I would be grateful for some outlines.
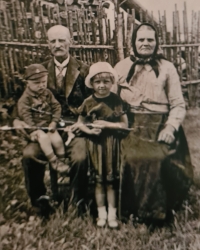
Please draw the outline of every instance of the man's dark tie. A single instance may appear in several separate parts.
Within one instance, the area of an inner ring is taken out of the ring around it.
[[[64,92],[64,76],[62,74],[63,69],[67,66],[64,67],[58,66],[57,67],[59,71],[59,73],[56,77],[56,79],[58,91],[59,92],[61,93]]]

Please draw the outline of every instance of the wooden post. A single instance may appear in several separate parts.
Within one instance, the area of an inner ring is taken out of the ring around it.
[[[100,6],[99,6],[97,10],[98,27],[99,31],[99,40],[101,45],[105,44],[104,43],[104,38],[103,29],[102,18],[103,20],[102,10]]]
[[[142,9],[139,10],[140,21],[142,24],[143,20],[143,14]]]
[[[89,7],[90,16],[91,22],[92,36],[94,46],[97,42],[96,39],[96,25],[94,15],[92,11],[92,9],[93,8]]]
[[[124,59],[124,55],[123,42],[123,34],[122,21],[123,23],[122,18],[122,14],[118,14],[117,17],[117,25],[116,30],[117,44],[116,42],[117,46],[117,58],[119,62],[121,60]]]
[[[65,0],[64,4],[65,6],[66,22],[66,25],[69,29],[69,22],[68,11],[67,0]],[[72,34],[71,35],[72,37]]]
[[[83,27],[84,42],[84,44],[88,44],[87,37],[86,23],[85,18],[85,10],[82,6],[81,11],[81,16]]]
[[[68,12],[69,20],[69,28],[71,36],[71,37],[73,40],[74,42],[73,35],[73,22],[72,15],[72,11],[70,11]]]
[[[49,25],[49,29],[51,26],[51,7],[49,4],[47,7],[47,16]]]
[[[6,13],[8,18],[9,26],[10,34],[11,38],[10,36],[11,39],[9,40],[13,41],[14,39],[14,34],[12,22],[10,14],[10,10],[9,12],[7,8],[6,9]],[[1,13],[0,15],[1,17]]]
[[[57,16],[57,20],[58,24],[61,24],[61,20],[59,12],[59,5],[57,4],[56,3],[55,8]]]
[[[80,10],[77,10],[77,19],[78,17],[77,21],[78,27],[77,32],[79,29],[79,35],[81,40],[81,44],[84,44],[84,39],[83,35],[82,22],[80,14]]]
[[[129,56],[130,55],[131,47],[132,47],[131,45],[131,41],[133,30],[134,25],[135,27],[135,11],[136,10],[132,9],[132,14],[128,13],[130,12],[128,11],[127,21],[127,25],[126,40],[126,44],[125,42],[126,48],[126,56]]]
[[[7,41],[10,41],[11,39],[10,32],[11,34],[10,30],[8,17],[7,12],[8,12],[6,7],[4,13],[3,11],[4,18],[5,30],[6,36],[5,36]]]
[[[6,74],[4,60],[3,61],[4,55],[4,54],[1,48],[0,51],[0,58],[1,70],[3,81],[3,85],[5,93],[5,97],[9,96],[8,95],[8,87]]]

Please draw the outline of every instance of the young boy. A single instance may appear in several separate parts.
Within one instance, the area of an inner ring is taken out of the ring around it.
[[[78,121],[82,123],[82,131],[90,135],[88,141],[88,145],[89,154],[92,164],[96,171],[96,182],[95,195],[98,212],[97,226],[104,227],[108,219],[108,227],[115,228],[119,227],[116,218],[116,194],[115,185],[118,174],[120,162],[119,160],[120,154],[120,141],[117,135],[117,129],[127,128],[128,124],[127,116],[123,113],[122,103],[119,97],[110,91],[113,84],[117,83],[118,77],[116,71],[111,66],[111,65],[105,62],[100,62],[93,64],[90,68],[89,73],[85,81],[86,86],[94,89],[94,94],[89,97],[85,100],[80,108],[80,115]],[[92,128],[87,127],[86,123],[91,123]],[[108,205],[108,209],[106,209],[106,202]]]
[[[26,84],[26,88],[23,94],[19,100],[17,105],[19,118],[27,123],[31,127],[28,131],[32,142],[39,142],[41,149],[51,165],[53,169],[59,172],[66,172],[69,170],[69,166],[65,164],[65,150],[64,145],[62,139],[59,134],[56,130],[57,124],[60,118],[61,114],[61,107],[57,100],[54,97],[50,90],[47,89],[47,82],[48,72],[43,65],[37,64],[32,64],[26,68],[25,75]]]

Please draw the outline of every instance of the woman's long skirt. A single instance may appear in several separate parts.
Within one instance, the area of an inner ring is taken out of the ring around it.
[[[175,210],[179,208],[186,196],[192,183],[193,173],[193,169],[191,162],[187,142],[182,127],[179,130],[175,135],[176,139],[172,145],[168,145],[157,141],[159,133],[163,128],[167,117],[166,115],[154,114],[131,114],[130,119],[133,129],[121,143],[122,156],[121,179],[120,188],[119,209],[121,218],[128,217],[132,214],[140,218],[147,219],[157,219],[162,220],[166,218],[167,213],[173,209]]]

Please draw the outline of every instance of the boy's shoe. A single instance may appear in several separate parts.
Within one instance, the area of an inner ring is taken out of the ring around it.
[[[98,218],[97,221],[97,226],[100,227],[105,227],[106,223],[106,219],[100,218]]]
[[[70,172],[70,168],[69,165],[66,164],[58,159],[57,159],[54,161],[50,162],[52,168],[60,173],[64,173],[68,174]]]

